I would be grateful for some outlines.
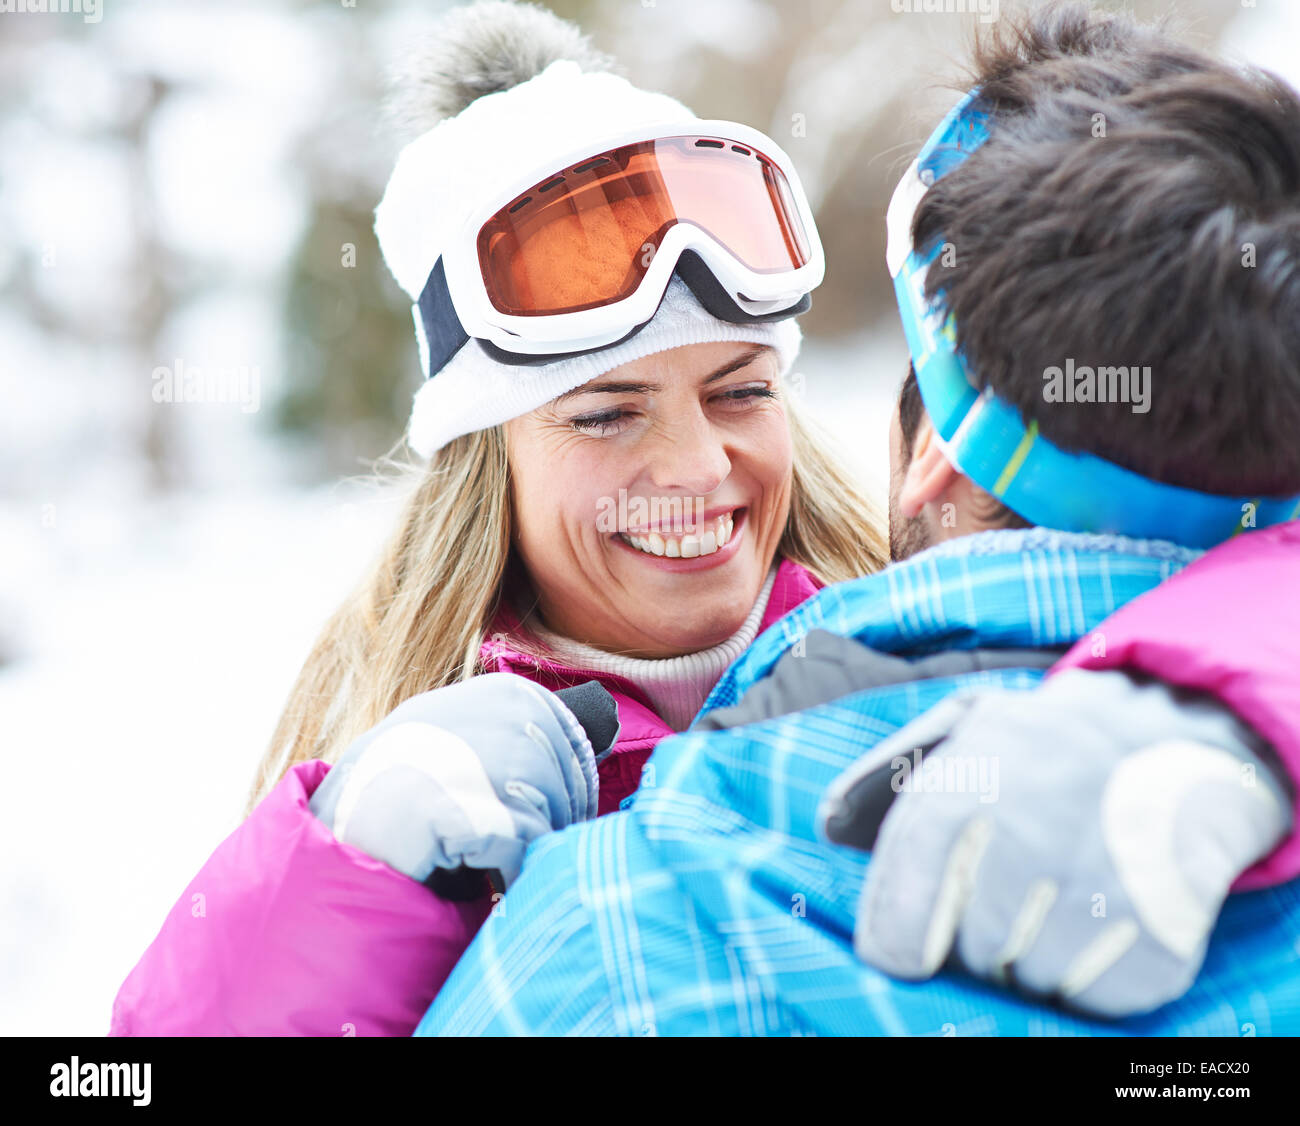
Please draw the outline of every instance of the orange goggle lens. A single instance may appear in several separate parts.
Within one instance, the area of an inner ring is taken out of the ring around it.
[[[707,232],[746,266],[757,273],[788,272],[809,261],[809,245],[787,179],[776,164],[750,146],[714,138],[682,136],[627,145],[587,159],[544,180],[498,211],[480,230],[476,247],[486,291],[495,309],[507,315],[542,316],[590,309],[625,299],[637,290],[666,232],[677,223],[690,223]]]

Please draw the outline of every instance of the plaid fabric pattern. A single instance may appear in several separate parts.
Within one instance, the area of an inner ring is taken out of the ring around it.
[[[816,840],[816,806],[830,781],[865,750],[952,692],[985,685],[1029,690],[1042,675],[1034,670],[997,670],[864,691],[812,709],[724,732],[686,732],[663,741],[647,764],[642,786],[621,811],[543,838],[531,849],[523,874],[479,933],[415,1034],[971,1035],[1273,1035],[1300,1032],[1300,882],[1232,897],[1223,911],[1202,973],[1186,997],[1146,1017],[1111,1024],[1082,1018],[947,971],[926,984],[897,982],[856,961],[851,944],[854,915],[869,856]],[[1196,555],[1168,545],[1033,530],[987,533],[952,542],[871,577],[826,589],[765,632],[717,685],[705,709],[734,702],[812,627],[830,630],[885,651],[919,653],[944,648],[1065,644],[1095,631],[1111,611],[1155,586]]]

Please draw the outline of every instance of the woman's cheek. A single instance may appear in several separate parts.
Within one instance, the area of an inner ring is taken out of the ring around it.
[[[755,460],[756,474],[766,487],[778,488],[787,487],[793,466],[793,444],[788,422],[783,409],[775,404],[775,409],[767,414],[759,431],[752,455]]]
[[[785,530],[792,494],[793,444],[785,414],[774,412],[763,432],[761,442],[755,456],[754,475],[759,483],[763,499],[765,531],[763,551],[775,550]]]
[[[619,492],[606,459],[593,441],[586,449],[570,447],[567,456],[557,456],[549,461],[544,471],[545,498],[542,507],[552,525],[548,533],[557,538],[562,535],[568,540],[572,551],[582,556],[598,549],[605,534],[618,531],[617,519]]]
[[[521,434],[511,465],[514,503],[514,524],[516,541],[530,570],[535,571],[534,578],[543,582],[551,571],[562,563],[563,548],[561,542],[565,525],[562,506],[564,491],[557,486],[554,474],[547,472],[548,460],[557,465],[563,463],[561,458],[549,459],[546,446],[531,435]]]

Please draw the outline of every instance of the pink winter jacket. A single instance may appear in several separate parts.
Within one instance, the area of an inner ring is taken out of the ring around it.
[[[410,1035],[491,909],[489,897],[469,903],[452,902],[353,847],[339,842],[309,810],[308,800],[331,766],[314,761],[293,767],[244,822],[221,843],[169,912],[159,933],[121,987],[113,1005],[110,1035]],[[508,644],[520,626],[511,612],[502,610],[481,653],[487,671],[514,672],[554,689],[598,678],[616,699],[620,729],[614,749],[599,764],[599,814],[610,812],[639,786],[642,767],[657,742],[672,733],[640,690],[627,679],[565,667],[518,652]],[[760,631],[806,600],[822,585],[804,568],[788,560],[780,563]]]

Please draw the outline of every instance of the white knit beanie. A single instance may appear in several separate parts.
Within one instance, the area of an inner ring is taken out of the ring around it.
[[[440,370],[429,372],[429,351],[417,302],[437,261],[473,206],[510,184],[523,168],[541,168],[549,158],[620,129],[671,124],[687,128],[699,118],[674,98],[638,89],[619,76],[598,70],[603,64],[573,27],[542,9],[494,1],[453,12],[423,59],[410,69],[411,92],[440,120],[401,151],[376,214],[375,231],[387,266],[410,298],[425,382],[415,396],[407,440],[413,451],[426,458],[458,436],[503,423],[632,360],[684,345],[722,340],[773,346],[784,377],[796,357],[802,334],[793,319],[748,325],[725,322],[705,310],[675,275],[653,320],[631,338],[602,350],[542,364],[516,366],[499,363],[471,339]]]

